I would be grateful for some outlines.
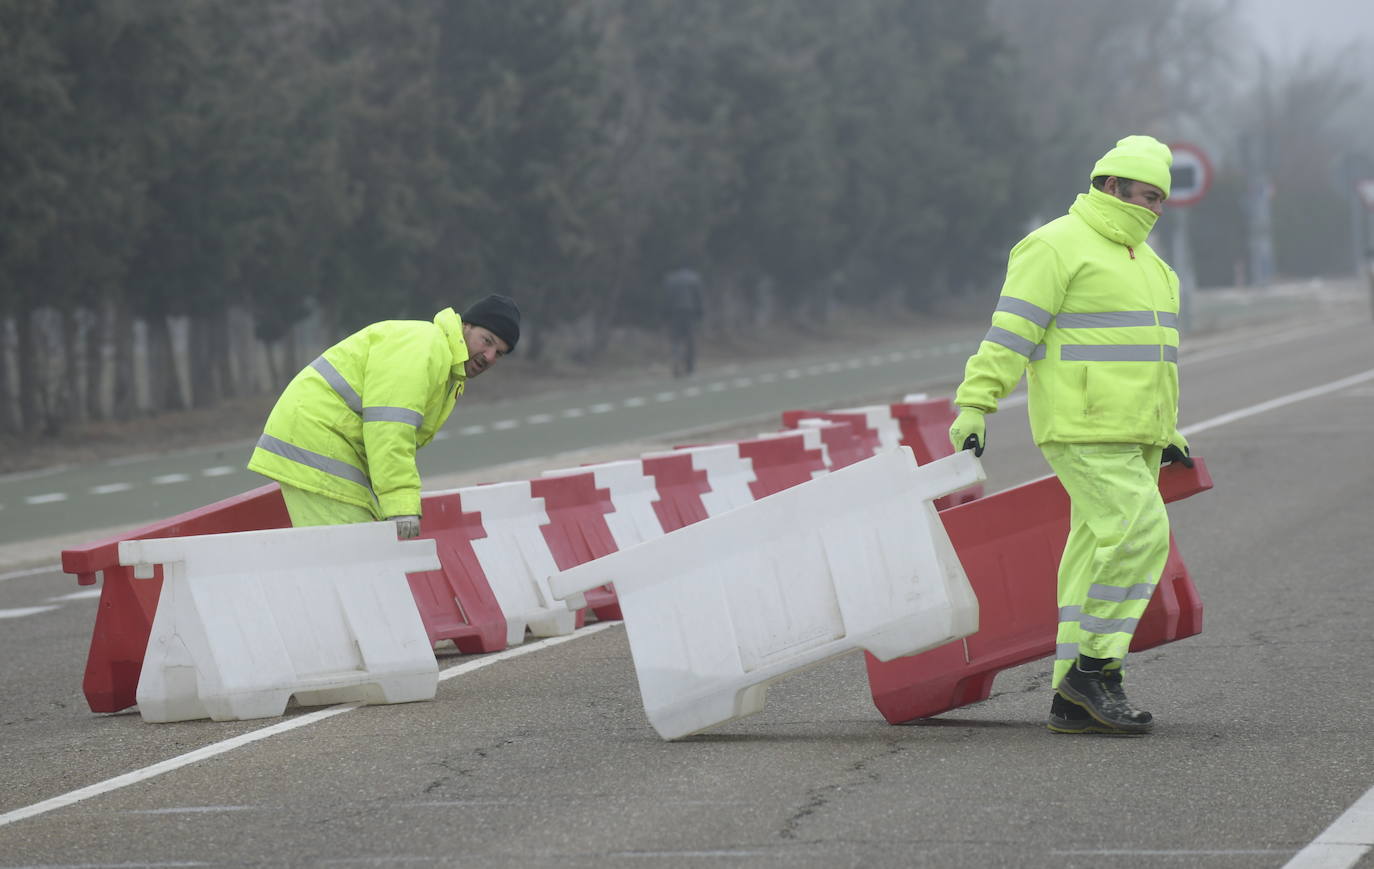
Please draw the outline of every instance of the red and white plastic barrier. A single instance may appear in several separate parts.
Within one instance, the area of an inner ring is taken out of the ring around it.
[[[868,658],[870,688],[876,707],[891,724],[934,716],[987,698],[999,671],[1055,654],[1058,613],[1056,597],[1058,564],[1068,533],[1069,499],[1056,477],[1050,476],[939,512],[980,603],[979,631],[963,640],[914,656],[886,662]],[[1200,600],[1177,550],[1173,547],[1161,581],[1140,622],[1131,649],[1141,650],[1194,635],[1201,631],[1202,611]],[[1175,463],[1161,469],[1160,486],[1165,501],[1175,501],[1213,487],[1202,458],[1196,457],[1192,470]]]

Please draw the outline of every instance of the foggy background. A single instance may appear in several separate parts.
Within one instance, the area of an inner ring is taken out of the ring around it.
[[[214,406],[240,396],[270,395],[325,346],[373,319],[424,317],[495,291],[517,297],[529,320],[520,355],[533,364],[576,367],[627,334],[661,329],[663,274],[688,265],[705,277],[708,334],[735,340],[781,328],[821,331],[837,315],[909,317],[996,295],[1008,247],[1033,226],[1060,215],[1088,185],[1087,170],[1121,136],[1140,132],[1203,149],[1215,171],[1200,203],[1167,209],[1150,241],[1198,291],[1367,275],[1370,209],[1357,190],[1374,172],[1374,4],[1352,0],[1169,0],[1126,6],[1091,0],[296,0],[0,0],[0,435],[21,444],[87,423]]]

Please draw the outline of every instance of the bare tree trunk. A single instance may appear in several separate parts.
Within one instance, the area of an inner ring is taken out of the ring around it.
[[[128,420],[137,414],[137,397],[134,352],[134,323],[124,294],[120,291],[110,302],[111,327],[110,334],[114,343],[113,382],[111,393],[112,415],[115,419]]]
[[[7,316],[0,316],[0,433],[13,434],[20,430],[18,410],[14,403],[15,396],[11,381],[11,375],[13,364],[11,357],[12,349],[14,345],[11,333],[13,327],[11,318]]]
[[[37,361],[34,314],[33,310],[23,310],[16,318],[18,333],[19,410],[22,430],[27,433],[36,432],[40,425],[40,380]]]
[[[64,423],[80,423],[86,420],[86,401],[89,385],[87,376],[89,368],[85,359],[88,349],[84,337],[91,332],[86,309],[79,309],[71,312],[59,312],[62,338],[59,372],[55,378],[53,412]]]
[[[190,344],[188,356],[189,374],[193,407],[212,407],[219,399],[219,385],[216,381],[216,372],[213,361],[212,328],[208,318],[196,314],[190,320],[189,326],[190,336]]]
[[[109,336],[113,335],[113,304],[109,298],[102,298],[92,316],[92,326],[85,335],[85,380],[86,384],[85,411],[87,419],[99,420],[107,418],[107,410],[104,400],[106,379],[106,352]]]
[[[177,362],[173,348],[170,325],[166,316],[154,316],[148,320],[150,392],[155,412],[186,409],[177,374]]]

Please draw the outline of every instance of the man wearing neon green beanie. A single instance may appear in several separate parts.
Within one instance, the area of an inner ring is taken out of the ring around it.
[[[1093,166],[1089,191],[1079,195],[1067,214],[1028,234],[1010,253],[1005,283],[987,335],[969,361],[954,400],[961,410],[949,433],[956,450],[972,448],[980,456],[986,444],[985,419],[1026,373],[1031,434],[1071,498],[1070,530],[1058,575],[1059,624],[1049,729],[1058,733],[1148,733],[1154,725],[1151,714],[1135,708],[1124,694],[1122,665],[1134,631],[1160,577],[1169,551],[1169,521],[1157,486],[1160,461],[1191,463],[1187,442],[1177,430],[1179,279],[1145,242],[1170,191],[1171,151],[1153,137],[1136,135],[1123,138]]]

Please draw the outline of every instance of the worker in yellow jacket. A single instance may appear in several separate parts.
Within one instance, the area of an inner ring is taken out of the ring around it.
[[[1146,733],[1154,726],[1151,714],[1134,707],[1124,693],[1122,665],[1136,626],[1161,575],[1169,550],[1168,518],[1157,486],[1160,462],[1181,461],[1191,466],[1187,442],[1177,430],[1178,276],[1145,242],[1170,191],[1172,154],[1166,145],[1146,135],[1122,139],[1093,166],[1089,191],[1079,195],[1067,214],[1029,233],[1010,252],[1005,283],[988,332],[969,362],[954,399],[960,410],[949,434],[956,450],[972,448],[980,456],[986,444],[985,418],[1026,374],[1031,433],[1071,499],[1070,530],[1058,574],[1059,623],[1049,730],[1061,733]]]
[[[469,307],[460,318],[451,307],[440,311],[431,322],[391,320],[372,324],[333,345],[292,379],[271,411],[247,467],[279,482],[293,526],[341,524],[392,519],[401,538],[418,537],[421,498],[415,451],[431,441],[450,414],[467,383],[515,348],[520,332],[520,312],[513,299],[491,294]]]

